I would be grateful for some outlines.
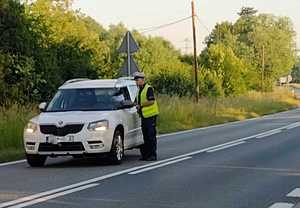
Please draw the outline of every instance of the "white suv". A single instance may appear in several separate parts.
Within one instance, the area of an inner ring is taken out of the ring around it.
[[[75,157],[108,155],[110,159],[113,163],[120,164],[124,154],[124,150],[138,147],[143,144],[141,126],[141,122],[134,104],[133,104],[138,90],[134,81],[130,78],[121,78],[112,80],[93,80],[77,79],[68,81],[60,87],[58,91],[50,103],[41,103],[39,107],[41,111],[39,115],[31,119],[25,128],[24,133],[24,143],[28,164],[34,167],[43,166],[48,156],[53,157],[70,155]]]

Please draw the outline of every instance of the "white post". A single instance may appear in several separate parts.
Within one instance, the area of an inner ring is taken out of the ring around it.
[[[127,36],[127,48],[128,62],[128,75],[130,78],[131,74],[131,61],[130,46],[130,37],[129,39],[130,34],[128,31]]]

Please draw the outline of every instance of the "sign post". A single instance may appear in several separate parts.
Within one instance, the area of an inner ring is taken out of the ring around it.
[[[134,73],[138,71],[140,71],[132,56],[135,53],[139,51],[139,49],[138,45],[130,32],[127,32],[118,51],[120,53],[126,53],[127,55],[127,59],[124,65],[121,69],[122,74],[125,76],[130,76]]]

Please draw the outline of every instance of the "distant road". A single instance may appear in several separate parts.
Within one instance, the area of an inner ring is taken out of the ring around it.
[[[58,159],[49,159],[45,168],[31,168],[24,162],[0,166],[0,208],[7,207],[19,208],[23,207],[46,208],[74,208],[78,207],[91,208],[291,208],[300,202],[300,109],[294,110],[266,117],[174,134],[164,136],[159,139],[159,162],[151,163],[138,161],[139,155],[138,151],[129,151],[122,166],[111,166],[104,163],[96,165],[86,160]]]

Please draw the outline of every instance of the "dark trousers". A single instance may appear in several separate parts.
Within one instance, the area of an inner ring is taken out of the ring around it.
[[[144,141],[144,145],[141,146],[141,153],[143,158],[157,157],[157,150],[156,125],[156,120],[157,116],[152,116],[154,117],[146,118],[142,118],[142,130]]]

